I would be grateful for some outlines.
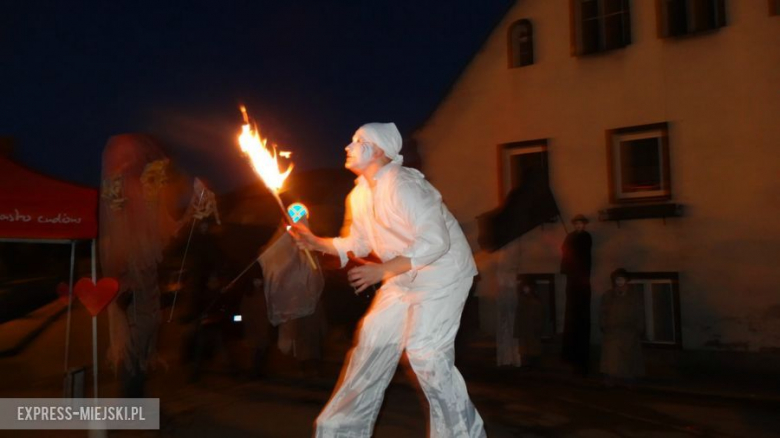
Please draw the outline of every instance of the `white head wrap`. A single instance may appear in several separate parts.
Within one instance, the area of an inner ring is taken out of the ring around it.
[[[403,156],[399,154],[403,143],[401,135],[399,131],[394,123],[370,123],[362,126],[356,131],[355,135],[363,137],[366,140],[375,144],[383,150],[386,156],[396,164],[403,164]]]

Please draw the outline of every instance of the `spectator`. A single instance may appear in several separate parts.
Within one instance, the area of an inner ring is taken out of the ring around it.
[[[575,230],[568,234],[562,246],[562,254],[561,271],[566,277],[566,301],[562,353],[563,360],[571,364],[575,373],[583,377],[587,376],[589,364],[590,350],[590,325],[591,287],[590,282],[592,237],[585,229],[589,219],[579,213],[572,220]]]
[[[642,340],[645,330],[645,320],[643,310],[643,298],[641,294],[631,291],[628,286],[629,274],[623,269],[617,269],[611,275],[613,288],[605,293],[602,300],[600,318],[600,327],[603,334],[601,365],[601,371],[606,377],[607,386],[612,386],[616,383],[629,383],[638,377],[644,376],[644,364],[642,352]]]

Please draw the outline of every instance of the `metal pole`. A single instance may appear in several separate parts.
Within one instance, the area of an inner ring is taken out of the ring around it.
[[[222,289],[222,293],[230,289],[234,284],[237,281],[257,262],[258,262],[258,258],[255,258],[243,271]]]
[[[188,252],[191,240],[197,220],[195,217],[193,220],[191,228],[181,263],[177,281],[177,288],[174,294],[174,298],[169,316],[168,322],[170,323],[172,320],[174,312],[178,294],[180,287],[182,274],[184,265]],[[201,193],[198,203],[198,207],[199,209],[205,192],[205,186]]]
[[[68,305],[66,321],[66,338],[65,347],[64,370],[67,374],[69,361],[69,344],[71,321],[71,314],[73,295],[74,272],[75,268],[75,241],[71,241],[71,257],[69,281],[68,298]]]
[[[97,347],[97,316],[93,316],[92,319],[93,363],[93,376],[94,394],[94,398],[98,399],[98,370]],[[91,275],[93,284],[96,284],[97,280],[97,276],[95,259],[96,255],[96,241],[94,238],[91,245],[92,261]]]
[[[93,360],[93,367],[94,369],[93,374],[94,398],[97,399],[98,397],[98,369],[97,346],[97,316],[92,316],[92,340],[93,346],[92,350]]]

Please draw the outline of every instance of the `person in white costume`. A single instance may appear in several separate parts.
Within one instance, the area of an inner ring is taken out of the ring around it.
[[[366,263],[348,271],[348,279],[358,293],[379,282],[383,283],[360,327],[356,344],[350,353],[339,384],[315,423],[317,438],[371,436],[384,394],[404,349],[429,403],[430,437],[485,437],[483,422],[468,396],[464,379],[454,365],[454,343],[465,301],[477,272],[470,248],[458,223],[443,203],[439,192],[416,170],[402,166],[402,137],[394,123],[370,123],[358,128],[347,148],[346,167],[359,176],[348,200],[352,220],[348,236],[340,238],[324,238],[313,235],[305,226],[296,226],[295,233],[300,247],[339,256],[344,267],[350,252],[359,258],[373,252],[383,263]]]

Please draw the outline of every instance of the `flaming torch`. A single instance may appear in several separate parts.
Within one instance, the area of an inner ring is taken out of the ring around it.
[[[292,162],[284,172],[280,171],[275,145],[270,150],[267,146],[267,139],[261,138],[257,128],[250,123],[246,109],[242,104],[241,110],[244,122],[241,133],[238,138],[241,149],[249,158],[253,168],[273,195],[282,212],[283,217],[287,220],[288,226],[292,226],[293,222],[279,196],[279,192],[293,168]],[[313,270],[317,270],[317,266],[313,258],[308,250],[304,250],[308,260]],[[291,152],[281,151],[277,154],[285,158],[289,158]]]

